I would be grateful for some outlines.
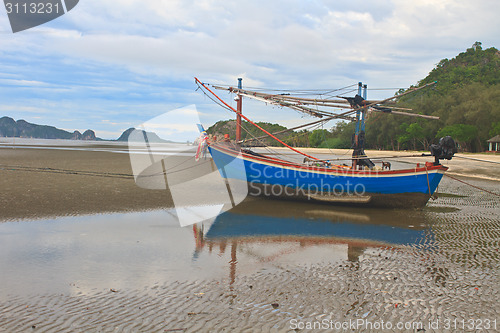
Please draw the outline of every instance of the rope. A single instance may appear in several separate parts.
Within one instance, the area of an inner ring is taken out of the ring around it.
[[[425,165],[426,174],[427,178],[427,182],[429,195],[430,197],[432,196],[430,187],[429,176],[428,172],[427,165]]]
[[[456,178],[445,173],[444,175],[452,179],[467,185],[493,195],[500,197],[500,194],[489,191],[485,189],[471,184]]]
[[[348,89],[349,88],[357,86],[357,83],[344,87],[330,90],[320,89],[283,89],[272,89],[256,87],[246,87],[246,89],[257,91],[264,91],[281,93],[292,92],[296,95],[300,94],[303,95],[323,95],[332,94],[335,92],[340,92]],[[230,88],[230,85],[218,84],[218,86]],[[351,91],[358,90],[355,89]]]
[[[454,155],[454,157],[459,158],[473,160],[483,162],[498,164],[500,164],[500,162],[485,160],[475,158],[460,156]]]
[[[284,159],[282,156],[282,159],[290,163],[294,163],[294,162],[286,160],[286,156],[285,155],[270,148],[265,142],[258,138],[257,138],[242,124],[241,128],[249,135],[253,137],[253,140],[256,140],[260,142],[263,146],[262,148],[266,149],[269,153],[279,156],[280,155],[285,157]],[[250,148],[252,147],[247,147]]]
[[[126,179],[133,178],[133,175],[129,174],[104,172],[90,171],[77,170],[63,169],[43,167],[33,167],[13,165],[0,165],[0,170],[13,171],[38,172],[54,173],[63,174],[77,175],[92,176],[114,178],[122,178]]]
[[[227,107],[231,109],[234,113],[238,114],[244,119],[277,141],[288,148],[300,154],[312,159],[317,160],[319,160],[317,158],[310,155],[304,153],[290,146],[269,132],[253,122],[249,118],[242,114],[237,112],[237,110],[236,110],[225,102],[208,88],[199,79],[195,78],[196,82],[200,84],[208,91],[211,93],[221,102]]]

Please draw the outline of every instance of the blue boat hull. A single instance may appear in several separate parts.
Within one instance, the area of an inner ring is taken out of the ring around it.
[[[423,206],[435,191],[441,180],[447,168],[442,166],[427,165],[419,168],[392,171],[354,170],[349,168],[335,167],[329,168],[310,167],[263,156],[256,156],[240,152],[220,144],[209,147],[213,159],[224,178],[236,178],[247,181],[250,194],[291,199],[301,199],[346,204],[362,204],[393,207],[408,206]],[[235,159],[240,163],[232,163]]]
[[[289,239],[294,240],[300,238],[314,240],[320,237],[326,240],[354,243],[364,240],[364,244],[393,244],[402,245],[419,243],[429,236],[427,230],[421,230],[384,225],[357,223],[346,221],[334,222],[323,219],[291,218],[242,214],[235,213],[228,211],[218,216],[206,235],[206,239],[231,238],[253,238],[257,240],[264,240],[278,236],[283,241]]]

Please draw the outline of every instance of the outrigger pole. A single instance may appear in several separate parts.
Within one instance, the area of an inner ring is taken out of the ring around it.
[[[330,116],[326,118],[315,121],[308,123],[284,130],[273,133],[271,134],[275,135],[285,133],[294,130],[310,126],[324,122],[325,123],[329,121],[347,116],[353,114],[359,110],[366,109],[376,106],[378,104],[382,104],[388,101],[392,100],[428,87],[437,83],[437,81],[434,81],[423,86],[409,90],[399,95],[388,98],[380,101],[376,101],[368,104],[348,111],[337,115]],[[378,112],[389,113],[412,116],[430,119],[439,119],[439,117],[402,112],[392,111],[387,112],[373,109]],[[243,140],[237,141],[240,143],[247,141],[259,140],[267,136],[259,136],[259,137]]]
[[[228,104],[217,95],[211,90],[202,82],[197,78],[195,76],[195,82],[198,86],[202,87],[209,92],[227,108],[232,111],[236,113],[238,117],[245,119],[248,122],[259,129],[267,135],[274,139],[286,147],[295,152],[314,160],[319,161],[319,159],[315,157],[302,152],[292,147],[281,140],[271,133],[261,127],[242,114],[240,108],[240,112]],[[295,129],[312,125],[318,123],[322,122],[326,122],[333,119],[350,114],[361,111],[365,112],[369,108],[403,96],[420,90],[437,83],[437,81],[434,81],[423,86],[409,90],[399,95],[388,98],[381,101],[376,101],[371,103],[367,103],[364,100],[361,105],[357,107],[353,106],[353,110],[348,111],[342,114],[336,115],[297,127],[293,128]],[[241,123],[240,125],[240,132],[241,130]],[[239,79],[239,85],[241,82]],[[242,96],[239,96],[241,100]],[[281,131],[282,133],[286,131]],[[241,88],[238,89],[241,91]],[[362,87],[358,88],[361,89]]]

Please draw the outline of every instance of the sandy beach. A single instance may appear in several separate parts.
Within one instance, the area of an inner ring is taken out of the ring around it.
[[[2,212],[0,220],[37,218],[57,216],[156,209],[172,207],[172,202],[166,191],[143,189],[135,184],[128,154],[103,151],[79,151],[73,150],[6,148],[0,147],[0,176],[2,187],[0,194],[0,205]],[[476,161],[480,159],[500,163],[500,155],[486,154],[457,154],[464,157],[441,162],[450,168],[448,174],[458,176],[500,181],[500,168],[495,164]],[[405,156],[419,154],[416,152],[366,151],[375,161],[389,156]],[[303,151],[321,156],[327,156],[332,153],[339,156],[345,156],[348,151],[308,148]],[[406,157],[401,160],[413,163],[422,163],[433,158]],[[288,151],[281,148],[272,149],[282,152]],[[393,161],[392,159],[384,158],[388,161]]]
[[[141,188],[135,185],[128,154],[99,151],[88,151],[41,149],[25,149],[21,147],[17,149],[9,148],[0,148],[0,176],[2,187],[0,195],[1,219],[28,219],[57,216],[143,210],[171,207],[172,203],[164,190],[149,190]]]
[[[0,332],[339,332],[350,331],[379,332],[381,323],[385,323],[384,331],[409,332],[475,331],[500,332],[500,217],[499,197],[445,177],[439,188],[440,196],[419,211],[348,209],[331,209],[316,205],[295,205],[289,209],[282,203],[254,203],[237,211],[228,221],[216,221],[221,228],[230,231],[233,223],[268,221],[291,221],[306,229],[255,236],[249,234],[218,237],[213,225],[199,232],[192,228],[166,227],[166,212],[172,205],[164,191],[141,189],[135,185],[127,154],[96,151],[86,151],[0,148],[0,208],[0,252],[2,295],[0,302]],[[499,168],[494,164],[459,158],[444,162],[452,174],[490,192],[498,193]],[[321,228],[355,226],[359,235],[317,237],[311,234],[313,221]],[[400,244],[387,240],[377,241],[375,233],[386,234],[392,229],[397,237],[411,239]],[[463,154],[463,156],[500,162],[499,155]],[[371,152],[367,154],[376,157],[413,154],[409,152]],[[190,273],[182,277],[180,266]]]

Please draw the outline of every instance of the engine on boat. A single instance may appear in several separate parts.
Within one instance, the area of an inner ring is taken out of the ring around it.
[[[440,165],[439,160],[444,159],[451,160],[454,155],[457,151],[456,144],[451,136],[446,136],[439,139],[439,144],[433,144],[429,147],[431,155],[435,157],[434,165]]]

